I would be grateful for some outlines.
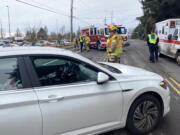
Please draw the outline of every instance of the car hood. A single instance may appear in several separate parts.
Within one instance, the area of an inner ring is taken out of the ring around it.
[[[155,73],[139,68],[131,66],[123,65],[124,64],[110,63],[102,63],[110,66],[111,66],[121,71],[123,73],[121,74],[115,74],[116,76],[120,76],[124,75],[123,76],[128,78],[129,77],[134,77],[135,79],[142,78],[140,79],[145,78],[143,79],[148,78],[150,79],[150,78],[154,79],[163,80],[163,78],[159,75]]]

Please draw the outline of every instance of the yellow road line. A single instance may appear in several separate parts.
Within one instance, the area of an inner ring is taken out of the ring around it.
[[[106,62],[107,56],[108,55],[106,55],[103,61],[104,62]]]
[[[164,80],[172,87],[172,88],[180,97],[180,91],[167,79]]]
[[[170,80],[173,81],[180,89],[180,83],[179,83],[174,79],[171,77],[170,76]]]

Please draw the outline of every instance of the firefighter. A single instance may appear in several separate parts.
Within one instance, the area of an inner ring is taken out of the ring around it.
[[[84,40],[85,38],[85,50],[88,51],[90,50],[89,45],[91,41],[89,37],[90,36],[85,35]]]
[[[79,47],[78,42],[78,38],[76,36],[73,41],[74,49],[75,50],[77,51]]]
[[[79,39],[80,44],[80,48],[81,52],[83,51],[84,41],[84,37],[81,35]]]
[[[121,55],[123,51],[123,47],[122,44],[123,46],[123,41],[120,35],[116,33],[118,32],[116,32],[117,28],[113,25],[110,25],[109,28],[110,37],[109,38],[107,41],[107,45],[106,49],[107,47],[107,52],[108,60],[109,62],[120,63],[120,55]]]
[[[150,58],[149,59],[151,63],[154,63],[158,61],[158,54],[159,48],[158,50],[159,46],[158,48],[159,38],[158,37],[154,32],[153,30],[151,33],[151,34],[148,35],[147,40],[148,48],[149,46]]]

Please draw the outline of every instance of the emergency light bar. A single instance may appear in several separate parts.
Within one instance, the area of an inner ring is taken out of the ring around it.
[[[175,23],[175,21],[171,21],[170,24],[170,28],[175,28],[176,21]]]

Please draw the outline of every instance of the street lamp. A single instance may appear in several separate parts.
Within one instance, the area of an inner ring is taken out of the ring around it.
[[[8,16],[9,28],[9,37],[11,37],[11,33],[10,22],[10,15],[9,10],[9,6],[6,6],[8,11]]]

